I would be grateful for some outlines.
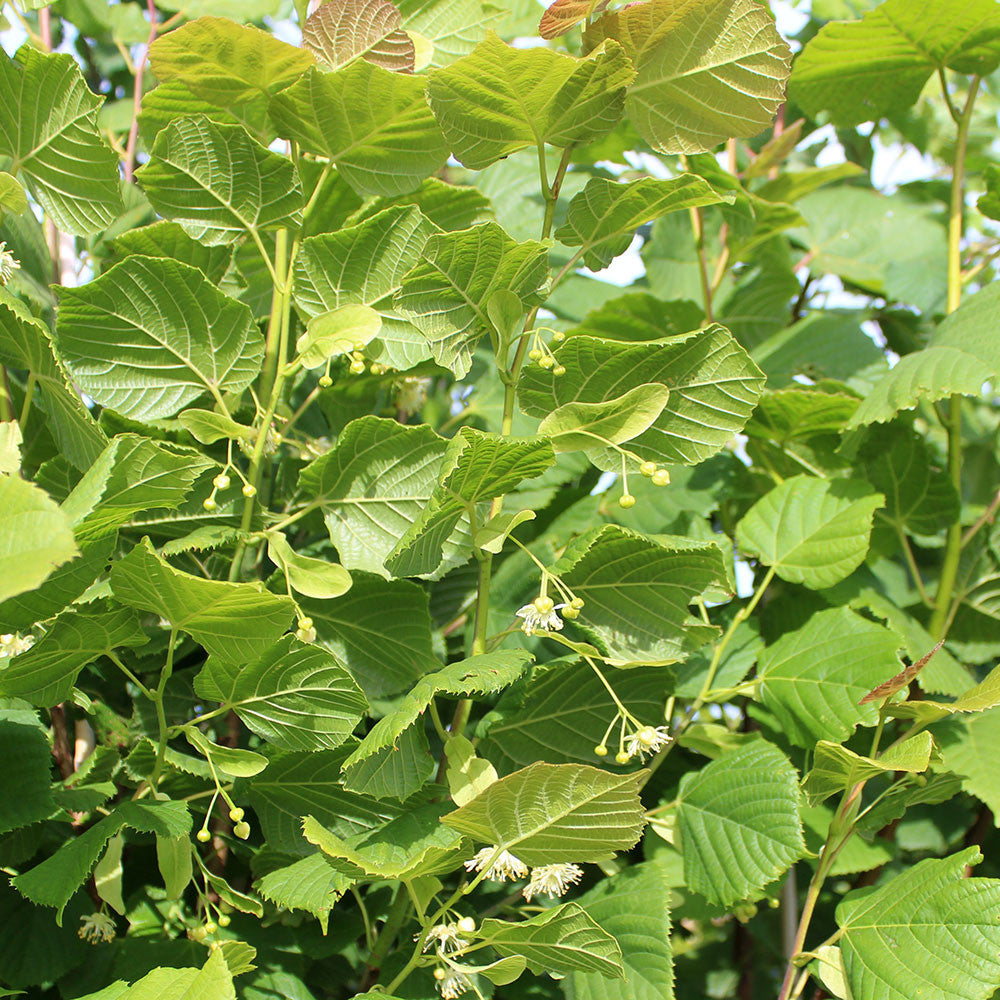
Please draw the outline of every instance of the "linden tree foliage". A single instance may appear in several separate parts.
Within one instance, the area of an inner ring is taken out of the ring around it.
[[[1000,7],[997,0],[553,0],[52,0],[14,0],[0,58],[0,595],[0,994],[69,1000],[422,1000],[987,999],[1000,991],[1000,781],[1000,462],[996,405]]]

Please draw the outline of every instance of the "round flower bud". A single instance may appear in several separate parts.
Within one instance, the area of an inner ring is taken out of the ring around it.
[[[474,917],[461,917],[457,923],[458,931],[469,934],[475,932],[476,928],[476,922]]]
[[[217,925],[212,921],[208,921],[204,926],[204,928],[206,935],[210,935],[214,934],[217,930]]]
[[[329,388],[333,383],[332,379],[329,375],[325,374],[319,378],[318,382],[319,386],[323,388]]]
[[[635,506],[636,502],[636,498],[632,495],[627,493],[621,496],[618,501],[620,507],[624,509],[629,509]]]
[[[208,496],[203,502],[203,507],[205,510],[210,512],[216,510],[217,504],[213,496]]]
[[[551,598],[544,596],[540,596],[533,601],[534,608],[541,615],[546,615],[552,612],[554,608],[554,603]]]
[[[561,613],[563,617],[570,620],[574,620],[579,617],[580,610],[570,605],[563,609]]]
[[[251,828],[248,823],[244,821],[241,821],[234,824],[233,831],[234,835],[239,838],[245,840],[249,837]]]
[[[555,363],[555,359],[550,355],[545,355],[539,359],[538,364],[544,369],[550,369],[554,367]]]
[[[528,352],[528,356],[530,360],[535,361],[539,361],[543,356],[543,352],[537,348],[533,348]]]
[[[566,368],[562,365],[556,365],[552,370],[552,374],[557,377],[565,374]]]
[[[312,628],[314,624],[312,619],[309,617],[303,617],[298,620],[298,628],[302,630],[308,630]]]
[[[217,921],[219,926],[225,928],[229,926],[231,922],[231,917],[227,914],[220,914]]]
[[[207,935],[206,927],[202,926],[199,926],[190,931],[189,932],[189,937],[198,942],[203,942]]]
[[[555,331],[552,335],[552,340],[557,343],[565,340],[566,334],[561,331]]]
[[[229,812],[230,819],[236,822],[243,820],[245,814],[243,809],[239,807],[233,807]]]
[[[669,484],[670,480],[670,476],[668,470],[664,469],[658,469],[652,477],[652,483],[656,486],[665,486]]]
[[[207,828],[203,827],[197,831],[196,838],[198,841],[203,843],[208,842],[211,838],[211,833]]]
[[[384,370],[382,365],[376,362],[374,362],[370,365],[369,370],[371,374],[378,375],[382,374]]]
[[[353,346],[354,352],[359,354],[363,353],[367,345],[361,341],[357,341]]]
[[[433,975],[434,979],[440,982],[447,978],[447,973],[445,969],[439,966],[434,969]]]
[[[254,497],[256,494],[256,489],[252,484],[246,483],[242,489],[242,493],[245,497],[250,498]]]
[[[602,758],[607,756],[608,752],[608,748],[603,744],[594,747],[594,751],[595,755]]]
[[[578,610],[583,608],[585,604],[584,600],[578,597],[574,597],[570,602],[571,607]]]
[[[624,751],[620,751],[616,754],[615,759],[616,763],[621,764],[627,764],[631,759],[631,755]]]
[[[357,375],[364,373],[365,369],[365,365],[363,361],[356,360],[351,363],[350,368],[350,373]]]
[[[646,477],[651,477],[657,472],[657,467],[655,463],[651,461],[643,461],[640,466],[640,473]]]
[[[213,478],[213,484],[217,489],[224,490],[228,488],[231,481],[229,475],[222,473]]]

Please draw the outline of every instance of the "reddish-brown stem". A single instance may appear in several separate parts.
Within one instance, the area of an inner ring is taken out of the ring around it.
[[[141,107],[143,92],[144,73],[148,57],[149,48],[157,38],[158,30],[157,12],[154,0],[147,0],[147,9],[150,20],[149,34],[145,45],[136,64],[134,80],[133,111],[127,142],[124,164],[125,179],[131,184],[134,180],[134,176],[138,127],[138,117]]]

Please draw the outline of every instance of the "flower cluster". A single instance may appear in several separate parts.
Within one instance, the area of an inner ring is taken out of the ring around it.
[[[18,633],[0,635],[0,658],[9,658],[17,655],[30,649],[34,642],[34,636],[30,635],[22,636]]]
[[[495,881],[518,880],[528,876],[529,869],[522,861],[507,851],[502,849],[497,855],[497,847],[489,847],[481,850],[472,858],[463,863],[467,871],[483,871],[486,866],[490,866],[486,873],[486,877]]]
[[[116,935],[116,928],[113,919],[103,912],[96,912],[81,917],[81,926],[78,931],[78,936],[89,943],[94,944],[106,943],[115,939]]]
[[[583,869],[573,863],[561,863],[542,866],[532,869],[529,884],[524,888],[522,894],[529,903],[534,896],[543,894],[552,897],[564,895],[570,886],[579,882],[583,875]]]
[[[6,285],[9,281],[15,271],[21,269],[21,263],[6,248],[6,242],[0,242],[0,285]]]

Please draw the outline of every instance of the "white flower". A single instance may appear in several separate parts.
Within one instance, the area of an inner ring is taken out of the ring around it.
[[[14,271],[21,268],[21,264],[10,252],[6,250],[6,242],[0,242],[0,285],[6,285],[12,276]]]
[[[439,954],[447,954],[461,951],[468,947],[470,942],[458,936],[459,925],[439,924],[432,927],[428,933],[423,949],[425,953],[434,943]]]
[[[78,937],[95,945],[113,940],[116,936],[116,930],[114,920],[102,912],[96,912],[91,914],[81,917],[81,926],[78,931]]]
[[[487,878],[497,881],[515,880],[527,877],[528,873],[528,868],[522,861],[504,849],[499,854],[493,862],[486,875]],[[496,846],[482,849],[472,858],[463,863],[467,871],[482,871],[491,860],[496,852]]]
[[[524,619],[522,630],[529,635],[536,631],[561,631],[564,624],[556,612],[566,607],[565,603],[555,605],[551,598],[540,596],[532,602],[522,607],[516,612],[517,616]]]
[[[472,988],[472,983],[468,976],[460,972],[454,971],[442,980],[437,981],[436,986],[443,1000],[455,1000],[464,993]]]
[[[304,628],[299,627],[295,634],[300,641],[306,643],[314,643],[316,639],[316,631],[314,627]]]
[[[631,757],[638,754],[640,760],[644,760],[647,754],[653,755],[673,741],[666,726],[657,727],[645,726],[631,735],[625,746],[626,753]]]
[[[16,633],[0,635],[0,658],[7,658],[15,656],[30,649],[35,640],[33,635],[22,636]]]
[[[563,895],[571,885],[576,884],[583,877],[583,869],[574,864],[552,864],[531,869],[530,883],[524,888],[523,893],[526,900],[530,902],[535,895],[544,894],[551,897]]]
[[[426,377],[408,376],[396,383],[396,398],[395,403],[397,410],[405,416],[409,416],[422,409],[427,399],[428,390],[432,380]]]

